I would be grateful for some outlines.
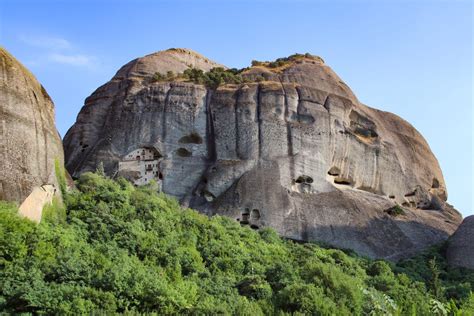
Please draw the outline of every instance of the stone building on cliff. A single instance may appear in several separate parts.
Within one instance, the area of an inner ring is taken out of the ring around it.
[[[161,156],[157,150],[153,148],[144,148],[138,148],[126,154],[118,164],[118,174],[132,181],[136,185],[144,185],[150,183],[150,181],[155,180],[160,185],[162,177],[160,170],[160,160]]]

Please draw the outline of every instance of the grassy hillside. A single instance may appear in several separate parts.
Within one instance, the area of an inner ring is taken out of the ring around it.
[[[0,201],[0,312],[13,312],[58,314],[123,313],[190,314],[280,315],[295,314],[326,315],[474,315],[474,272],[450,270],[446,267],[441,248],[436,248],[418,257],[395,266],[383,261],[373,261],[333,249],[326,249],[314,244],[299,244],[281,239],[271,228],[254,231],[230,219],[217,216],[209,218],[189,209],[182,209],[176,201],[164,195],[155,193],[153,186],[136,188],[123,179],[113,181],[96,174],[86,173],[77,182],[77,189],[65,194],[65,209],[56,204],[46,210],[42,223],[37,225],[16,215],[16,207]]]

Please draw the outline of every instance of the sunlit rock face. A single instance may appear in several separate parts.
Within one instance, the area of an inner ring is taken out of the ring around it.
[[[98,89],[87,99],[75,123],[64,138],[67,168],[74,177],[94,169],[101,161],[109,175],[116,175],[119,164],[129,152],[141,148],[154,148],[160,157],[159,170],[162,191],[177,197],[184,204],[206,213],[226,215],[255,229],[269,225],[288,238],[307,241],[321,241],[338,247],[352,249],[366,256],[397,260],[445,239],[454,231],[461,221],[459,213],[446,203],[447,194],[443,177],[437,161],[423,137],[407,122],[395,115],[368,107],[360,103],[347,85],[318,57],[305,55],[273,68],[261,65],[248,68],[241,73],[247,83],[221,85],[217,88],[210,88],[181,79],[170,82],[156,82],[150,79],[157,72],[181,73],[189,67],[205,70],[221,66],[190,50],[174,49],[153,54],[134,60],[123,67],[111,81]],[[389,211],[397,204],[401,205],[400,212]]]
[[[4,49],[0,47],[0,200],[21,202],[37,188],[47,185],[53,185],[57,189],[57,182],[55,174],[55,160],[59,166],[63,165],[64,157],[61,139],[55,127],[54,106],[49,96],[43,87],[25,67]],[[36,219],[41,218],[41,213],[35,212],[28,212]]]

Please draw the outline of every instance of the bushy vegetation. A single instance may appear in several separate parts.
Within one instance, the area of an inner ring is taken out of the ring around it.
[[[221,85],[226,84],[238,84],[248,82],[251,80],[250,79],[242,77],[241,73],[249,69],[249,68],[236,69],[238,68],[225,69],[221,67],[213,67],[210,71],[206,72],[200,69],[190,67],[182,73],[176,74],[169,70],[165,75],[157,71],[151,78],[151,82],[161,82],[179,80],[190,81],[197,84],[203,84],[210,88],[215,89]],[[274,61],[259,61],[253,60],[251,63],[252,66],[262,66],[270,68],[279,68],[303,58],[310,58],[322,60],[320,57],[314,56],[308,53],[304,54],[294,54],[287,57],[279,58]],[[265,80],[262,76],[257,76],[254,81],[259,82]]]
[[[244,80],[240,74],[239,75],[240,71],[234,68],[230,69],[225,69],[221,67],[215,67],[208,72],[204,72],[199,69],[191,68],[184,71],[184,77],[193,82],[199,84],[203,84],[211,88],[216,88],[223,84],[238,84],[244,82]]]
[[[274,61],[261,61],[253,60],[251,63],[252,66],[262,66],[272,68],[279,68],[296,61],[305,58],[311,58],[321,60],[319,61],[324,62],[321,57],[310,55],[312,54],[307,53],[303,54],[295,53],[295,54],[285,57],[279,58]]]
[[[84,173],[76,183],[77,188],[64,195],[65,208],[59,204],[50,206],[39,225],[18,216],[14,205],[0,201],[0,310],[6,313],[84,314],[141,313],[215,315],[286,315],[293,314],[324,315],[472,315],[474,311],[473,272],[447,269],[440,251],[436,250],[395,266],[383,261],[374,261],[348,254],[340,250],[326,249],[314,244],[300,244],[281,239],[272,229],[251,230],[228,218],[216,216],[209,218],[192,210],[181,208],[176,201],[162,194],[156,193],[153,185],[137,188],[122,178],[114,181],[93,173]]]
[[[178,80],[190,81],[197,84],[203,84],[210,88],[214,89],[218,87],[223,84],[237,84],[247,82],[240,74],[241,70],[235,68],[229,69],[225,69],[221,67],[216,67],[205,73],[202,69],[193,68],[189,68],[185,70],[182,74],[175,74],[170,71],[165,75],[158,72],[154,74],[151,80],[153,82],[169,81]]]
[[[160,72],[157,72],[152,76],[151,81],[154,82],[168,81],[172,81],[176,79],[182,78],[182,75],[177,74],[173,73],[175,72],[169,71],[165,74],[161,74]]]
[[[403,209],[400,205],[396,204],[396,205],[392,207],[385,210],[386,213],[390,215],[395,217],[401,215],[405,215],[405,211]]]

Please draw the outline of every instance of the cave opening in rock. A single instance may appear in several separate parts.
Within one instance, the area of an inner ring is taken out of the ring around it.
[[[176,154],[181,157],[188,157],[192,156],[192,153],[188,150],[185,148],[179,148],[176,150]]]
[[[250,228],[254,230],[258,230],[259,228],[259,226],[254,224],[250,225]]]
[[[335,184],[342,185],[351,185],[352,183],[349,179],[341,178],[335,178],[334,181]]]
[[[440,187],[440,184],[438,179],[434,178],[433,179],[432,184],[432,188],[436,189]]]
[[[406,193],[404,196],[407,197],[411,197],[416,195],[416,190],[414,190],[414,191]]]
[[[241,216],[242,214],[242,220],[240,221],[241,225],[244,225],[249,224],[250,214],[250,210],[248,208],[244,208],[246,209],[242,212]]]
[[[313,183],[313,178],[309,176],[305,175],[302,175],[298,177],[295,181],[296,183],[301,184],[309,184]]]
[[[203,143],[203,139],[202,138],[198,133],[194,132],[192,133],[184,136],[179,139],[179,143],[190,144],[201,144]]]
[[[257,209],[253,209],[250,214],[250,218],[253,220],[259,220],[261,216],[260,213],[261,212]]]
[[[355,134],[366,138],[374,138],[378,137],[378,134],[373,130],[369,128],[366,128],[362,126],[353,126],[353,130]]]
[[[330,168],[328,172],[328,175],[333,176],[339,176],[340,174],[340,169],[337,167],[334,166]]]
[[[363,139],[373,139],[378,137],[378,133],[376,131],[376,125],[373,121],[369,119],[364,115],[355,111],[351,111],[349,117],[351,121],[350,123],[350,127],[353,133]]]

